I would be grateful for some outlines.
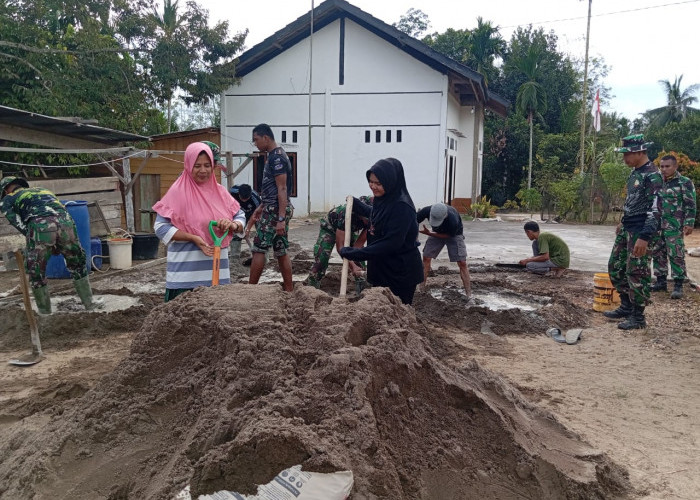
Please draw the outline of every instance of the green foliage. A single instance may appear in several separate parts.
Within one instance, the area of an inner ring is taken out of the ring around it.
[[[419,9],[409,8],[406,14],[402,15],[400,19],[397,23],[393,23],[392,26],[412,37],[419,38],[422,34],[426,32],[429,27],[429,20],[427,15]]]
[[[502,205],[501,209],[506,210],[517,210],[521,207],[520,206],[518,202],[514,200],[508,200]]]
[[[557,216],[565,220],[572,213],[576,214],[577,219],[582,211],[582,196],[583,180],[587,178],[576,174],[568,178],[564,178],[551,183],[550,190]]]
[[[677,123],[673,122],[661,127],[652,129],[647,132],[646,137],[655,143],[650,148],[650,157],[656,157],[660,150],[675,151],[682,151],[695,161],[700,161],[700,114],[695,114]]]
[[[177,2],[167,1],[162,16],[156,16],[150,4],[137,0],[37,0],[30,2],[0,2],[0,60],[3,64],[0,70],[0,101],[5,105],[53,116],[73,116],[97,119],[101,126],[147,135],[168,131],[156,104],[168,102],[179,88],[188,103],[206,102],[234,82],[234,57],[243,45],[246,33],[229,36],[227,22],[208,27],[208,12],[190,0],[179,14]]]
[[[476,218],[487,218],[494,217],[498,207],[492,204],[486,196],[483,196],[476,201],[472,203],[469,209],[469,214]]]
[[[668,80],[661,80],[659,81],[666,94],[667,105],[647,111],[645,114],[649,120],[649,127],[663,126],[669,123],[682,121],[692,114],[697,114],[700,110],[691,106],[699,99],[694,95],[700,88],[700,84],[694,84],[689,86],[684,90],[681,89],[681,83],[683,75],[675,79],[673,83]]]
[[[615,208],[621,208],[624,202],[624,196],[626,183],[630,173],[630,169],[618,159],[614,162],[609,159],[601,164],[599,168],[599,176],[602,181],[603,189],[601,195],[603,216],[601,214],[601,220],[605,220],[606,216],[610,209]]]
[[[514,198],[526,173],[521,166],[527,162],[529,138],[529,128],[526,119],[520,115],[512,113],[505,119],[491,117],[486,119],[484,137],[485,143],[483,175],[484,193],[496,204],[500,205],[510,198]],[[539,126],[534,126],[534,141],[539,142],[541,134]]]
[[[435,50],[460,63],[465,63],[469,54],[469,30],[448,28],[444,33],[434,33],[425,37],[422,41]]]
[[[534,188],[522,188],[517,192],[515,196],[519,201],[521,206],[525,209],[532,214],[538,210],[542,207],[542,196],[538,190]]]

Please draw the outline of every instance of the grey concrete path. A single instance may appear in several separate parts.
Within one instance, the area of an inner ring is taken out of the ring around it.
[[[513,222],[509,221],[491,222],[470,221],[464,223],[466,242],[470,263],[476,264],[480,261],[488,263],[514,263],[531,255],[531,243],[523,231],[523,221]],[[540,223],[541,230],[554,233],[561,237],[569,246],[571,254],[571,269],[590,272],[607,272],[607,262],[614,240],[615,226],[556,224]],[[318,235],[318,217],[307,219],[295,219],[291,224],[289,234],[290,241],[298,243],[305,249],[311,251]],[[445,265],[451,266],[445,249],[433,263],[433,268]],[[342,262],[335,251],[330,262]],[[420,235],[421,241],[425,241],[426,236]]]

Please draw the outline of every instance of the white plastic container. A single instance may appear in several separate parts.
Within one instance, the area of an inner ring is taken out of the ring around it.
[[[133,241],[130,236],[127,238],[121,238],[111,239],[107,241],[109,249],[109,260],[111,269],[128,269],[132,267],[132,249]]]

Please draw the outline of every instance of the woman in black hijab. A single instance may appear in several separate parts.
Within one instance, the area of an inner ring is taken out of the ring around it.
[[[406,186],[403,168],[400,162],[392,157],[378,161],[365,174],[375,198],[372,206],[365,205],[355,198],[353,205],[353,213],[370,217],[370,226],[368,230],[367,246],[363,248],[343,247],[340,251],[341,257],[356,261],[367,261],[367,280],[374,286],[388,287],[405,304],[412,304],[416,286],[423,281],[422,261],[417,242],[418,229],[416,210]]]

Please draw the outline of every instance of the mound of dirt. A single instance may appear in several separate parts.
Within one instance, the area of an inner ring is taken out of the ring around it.
[[[383,288],[370,289],[358,301],[339,300],[306,286],[288,295],[275,286],[233,285],[197,290],[155,308],[132,343],[131,353],[117,368],[60,415],[37,414],[13,425],[0,439],[0,496],[8,498],[97,499],[170,499],[188,483],[194,496],[223,489],[249,493],[295,463],[317,473],[352,469],[355,478],[354,499],[559,498],[615,498],[629,489],[626,473],[547,414],[526,401],[516,389],[472,362],[457,373],[435,357],[413,312]]]

